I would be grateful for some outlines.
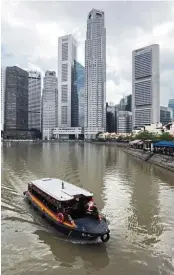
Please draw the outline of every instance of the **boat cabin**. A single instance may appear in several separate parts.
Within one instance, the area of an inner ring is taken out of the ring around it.
[[[33,181],[28,184],[28,192],[55,214],[59,214],[61,213],[66,217],[70,217],[74,220],[75,219],[82,218],[88,215],[91,215],[98,218],[99,216],[98,210],[96,206],[93,201],[93,195],[92,193],[81,188],[66,182],[62,181],[58,179],[53,179],[47,178]]]

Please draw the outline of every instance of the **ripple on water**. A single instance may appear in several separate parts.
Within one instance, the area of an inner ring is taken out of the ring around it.
[[[34,274],[66,274],[98,274],[103,275],[108,273],[113,274],[137,274],[170,274],[174,273],[173,255],[174,239],[173,177],[169,176],[168,172],[163,172],[146,163],[137,161],[114,146],[99,146],[88,144],[81,146],[66,143],[53,145],[49,144],[27,145],[20,145],[3,148],[2,190],[2,271],[4,275]],[[90,190],[94,193],[97,204],[101,206],[103,212],[107,217],[110,223],[111,235],[110,241],[105,245],[100,242],[91,243],[68,239],[57,232],[32,209],[25,201],[22,194],[29,181],[40,177],[54,177],[61,178]]]

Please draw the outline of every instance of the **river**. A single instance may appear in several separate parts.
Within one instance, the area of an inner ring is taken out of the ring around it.
[[[75,275],[94,274],[127,275],[174,274],[174,174],[168,171],[130,156],[123,152],[121,148],[115,146],[91,144],[59,143],[27,144],[15,144],[1,146],[2,166],[1,197],[1,217],[2,275],[58,275]],[[28,181],[44,177],[57,177],[87,189],[93,192],[98,206],[108,218],[110,223],[111,237],[108,243],[89,243],[72,241],[60,235],[27,204],[23,197],[23,191],[26,190]]]

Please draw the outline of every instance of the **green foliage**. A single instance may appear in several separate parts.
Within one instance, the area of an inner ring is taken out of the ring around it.
[[[160,141],[173,141],[174,139],[174,137],[168,133],[166,132],[165,132],[161,134],[160,137]]]
[[[161,134],[151,133],[147,131],[142,132],[138,133],[135,137],[134,135],[134,139],[147,140],[152,140],[153,142],[160,141],[170,141],[174,140],[174,139],[170,134],[166,132]]]
[[[120,135],[119,136],[117,140],[120,141],[124,140],[126,138],[124,136]]]
[[[158,135],[153,133],[151,133],[147,131],[142,131],[144,132],[139,132],[135,137],[135,139],[146,140],[150,140],[154,141],[158,140]]]
[[[96,139],[98,139],[99,135],[103,132],[98,132],[96,135]]]

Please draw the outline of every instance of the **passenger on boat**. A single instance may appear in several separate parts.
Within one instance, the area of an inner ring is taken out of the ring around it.
[[[87,202],[86,207],[86,213],[93,216],[97,218],[99,217],[99,213],[95,203],[91,200]]]

